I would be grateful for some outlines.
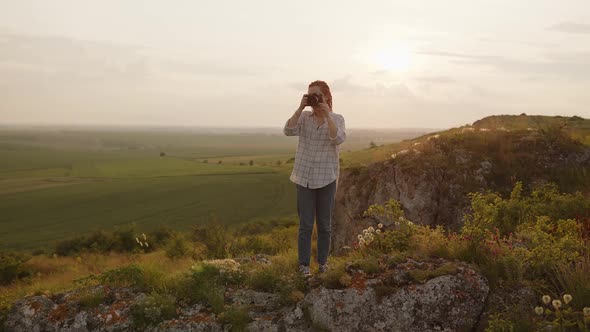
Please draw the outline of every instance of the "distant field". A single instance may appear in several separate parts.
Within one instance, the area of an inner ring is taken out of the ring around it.
[[[190,225],[205,222],[213,213],[225,224],[239,223],[254,219],[295,215],[295,188],[288,178],[293,164],[284,162],[293,157],[298,138],[274,133],[252,133],[230,134],[148,131],[27,129],[0,128],[0,248],[27,249],[52,245],[55,241],[99,229],[108,230],[115,226],[133,222],[141,229],[147,230],[160,224],[165,224],[177,229],[188,229]],[[346,152],[366,148],[371,140],[384,144],[415,136],[415,132],[381,132],[360,131],[348,135],[350,140],[341,146],[342,156],[346,159]]]

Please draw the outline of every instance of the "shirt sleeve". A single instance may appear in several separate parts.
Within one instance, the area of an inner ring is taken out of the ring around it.
[[[287,136],[299,136],[301,131],[301,128],[303,120],[305,113],[304,115],[303,111],[299,117],[297,124],[293,127],[288,127],[289,119],[286,122],[284,126],[283,133]]]
[[[337,129],[336,138],[332,138],[329,134],[328,137],[329,137],[332,144],[338,145],[342,143],[346,140],[345,121],[343,116],[339,115],[335,115],[331,114],[332,118],[333,118],[335,123],[336,123]]]

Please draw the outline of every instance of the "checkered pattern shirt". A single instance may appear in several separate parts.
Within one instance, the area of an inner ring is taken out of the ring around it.
[[[286,136],[299,136],[298,144],[295,156],[294,167],[290,176],[291,181],[304,187],[315,189],[325,186],[338,179],[339,175],[339,154],[340,144],[346,140],[345,121],[342,115],[331,112],[329,112],[329,116],[333,119],[337,127],[336,137],[332,139],[329,135],[329,127],[326,119],[319,128],[310,111],[303,111],[300,116],[295,127],[288,127],[289,119],[285,124],[283,131]]]

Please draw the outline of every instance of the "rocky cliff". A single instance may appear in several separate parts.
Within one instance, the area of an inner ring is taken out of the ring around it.
[[[463,214],[469,211],[469,192],[495,191],[507,195],[517,180],[530,187],[549,181],[556,182],[563,191],[590,191],[590,148],[566,135],[548,135],[532,130],[511,131],[506,129],[493,129],[468,127],[446,133],[433,135],[414,142],[411,147],[391,154],[389,158],[365,166],[345,168],[341,171],[336,196],[333,224],[332,251],[338,253],[346,246],[350,246],[362,229],[380,222],[388,224],[386,220],[377,221],[363,217],[363,212],[372,204],[382,204],[392,198],[401,202],[407,218],[418,224],[431,225],[443,225],[450,230],[458,230],[463,222]]]

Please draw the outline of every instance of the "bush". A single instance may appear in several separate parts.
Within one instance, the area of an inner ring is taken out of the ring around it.
[[[100,230],[95,231],[89,234],[60,241],[56,243],[54,251],[57,255],[64,256],[70,256],[77,255],[82,252],[107,253],[111,251],[124,252],[150,252],[162,246],[173,235],[173,231],[166,226],[160,225],[158,229],[151,233],[138,235],[134,224],[127,224],[129,225],[120,226],[110,233]],[[139,243],[141,238],[141,246]]]
[[[204,244],[207,249],[207,254],[209,258],[225,258],[228,256],[229,248],[231,244],[233,236],[230,231],[228,231],[226,226],[224,225],[213,215],[211,221],[203,225],[192,226],[192,239],[201,243]]]
[[[250,276],[248,283],[252,289],[264,292],[275,292],[279,290],[281,286],[282,281],[278,274],[269,268],[261,267],[253,272]]]
[[[80,304],[81,310],[85,310],[98,307],[99,305],[103,303],[105,299],[105,295],[102,289],[98,289],[88,288],[80,292],[78,300]]]
[[[106,271],[99,275],[95,277],[100,283],[113,286],[124,287],[136,287],[142,290],[148,290],[148,283],[146,282],[142,268],[136,264],[131,264],[129,265],[113,269]]]
[[[131,306],[130,310],[134,326],[138,328],[144,328],[151,325],[156,325],[161,322],[167,320],[177,317],[175,299],[173,296],[161,294],[153,292],[151,294],[139,300]]]
[[[11,283],[13,280],[30,276],[31,273],[25,267],[24,263],[30,259],[30,255],[25,254],[12,251],[0,251],[0,284],[5,285]]]
[[[231,324],[231,331],[244,331],[248,323],[252,321],[248,313],[248,306],[231,306],[225,311],[220,315],[220,321],[224,324]]]
[[[381,225],[387,225],[382,229],[375,230],[372,226],[363,231],[364,234],[359,234],[359,245],[365,244],[370,249],[376,250],[383,253],[394,251],[404,251],[408,249],[410,244],[410,240],[415,231],[415,225],[409,220],[404,217],[404,213],[402,209],[401,203],[394,199],[390,199],[385,205],[375,204],[371,205],[363,214],[363,216],[372,218]]]
[[[186,240],[181,234],[176,234],[171,238],[170,238],[167,245],[165,250],[166,256],[172,259],[180,258],[186,256],[190,250]]]

